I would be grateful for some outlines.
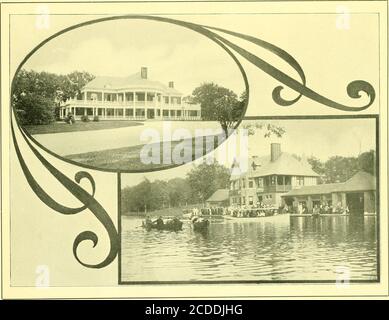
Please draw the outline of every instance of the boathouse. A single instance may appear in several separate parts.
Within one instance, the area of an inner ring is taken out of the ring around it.
[[[264,156],[254,156],[249,159],[249,169],[239,174],[232,174],[230,180],[230,186],[229,197],[231,206],[251,206],[264,205],[278,207],[282,205],[283,201],[281,196],[289,191],[306,186],[312,186],[317,185],[318,174],[312,170],[311,166],[306,159],[281,151],[281,147],[280,143],[271,143],[269,154]],[[232,170],[234,173],[234,165]]]
[[[81,97],[78,99],[69,99],[60,106],[60,118],[65,118],[70,112],[77,120],[84,116],[93,117],[98,116],[100,120],[146,120],[150,119],[169,120],[201,120],[201,108],[200,104],[192,104],[185,100],[182,93],[176,89],[173,80],[166,85],[161,82],[152,80],[148,78],[148,69],[143,66],[139,72],[127,77],[104,77],[98,76],[84,86],[81,91]]]
[[[376,178],[372,175],[363,171],[358,171],[355,175],[345,182],[339,183],[324,184],[312,186],[305,186],[298,189],[291,190],[287,193],[282,195],[283,201],[289,206],[296,207],[300,204],[306,205],[308,209],[308,213],[311,213],[316,204],[319,206],[324,203],[336,210],[336,208],[348,208],[350,214],[357,215],[362,215],[368,213],[376,213]]]

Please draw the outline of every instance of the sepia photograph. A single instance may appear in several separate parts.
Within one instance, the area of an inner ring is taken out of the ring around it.
[[[163,175],[151,173],[132,175],[123,174],[121,180],[121,279],[123,283],[150,282],[275,282],[295,282],[378,281],[378,220],[376,122],[374,118],[292,119],[243,121],[242,125],[248,138],[248,157],[234,158],[231,164],[214,157],[213,161],[200,159],[195,163],[164,171]]]
[[[74,163],[101,169],[126,171],[155,169],[173,164],[160,162],[144,163],[139,157],[143,146],[152,143],[158,146],[163,143],[170,143],[172,149],[177,145],[180,138],[184,135],[187,144],[198,150],[192,154],[201,156],[210,150],[194,140],[214,139],[216,147],[238,123],[244,114],[247,102],[246,88],[239,67],[219,45],[188,29],[169,23],[144,19],[132,19],[128,18],[84,25],[59,35],[37,50],[16,74],[13,82],[12,101],[19,122],[35,141],[50,151]]]

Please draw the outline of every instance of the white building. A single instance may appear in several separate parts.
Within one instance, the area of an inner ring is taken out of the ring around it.
[[[142,67],[140,72],[128,77],[97,77],[91,81],[81,90],[82,96],[80,100],[76,99],[71,99],[62,104],[60,108],[60,117],[64,118],[70,113],[78,120],[85,114],[91,118],[98,116],[100,120],[145,120],[149,119],[170,120],[201,120],[201,108],[199,104],[191,104],[184,101],[183,94],[174,88],[174,82],[171,81],[167,86],[160,82],[148,79],[147,71],[147,67]]]

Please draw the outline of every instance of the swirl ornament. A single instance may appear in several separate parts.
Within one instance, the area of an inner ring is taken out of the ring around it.
[[[56,33],[42,42],[25,57],[15,73],[18,73],[26,62],[38,49],[51,40],[66,32],[85,26],[111,20],[128,19],[139,19],[156,21],[172,24],[186,28],[203,35],[220,46],[229,54],[239,67],[246,85],[247,100],[245,108],[247,108],[249,97],[249,86],[245,71],[236,56],[238,55],[281,83],[276,87],[272,90],[272,99],[277,105],[285,107],[294,105],[304,96],[330,108],[346,111],[363,111],[373,104],[376,95],[373,86],[364,80],[355,80],[350,82],[347,87],[347,95],[353,99],[360,99],[364,93],[369,99],[367,104],[360,106],[352,106],[336,102],[320,94],[307,86],[307,80],[302,68],[295,58],[282,49],[270,43],[255,37],[219,28],[156,16],[126,15],[122,16],[106,17],[78,24]],[[108,213],[95,198],[96,185],[92,175],[85,171],[80,171],[75,174],[74,181],[57,169],[38,151],[37,146],[54,156],[63,160],[62,158],[42,146],[21,127],[17,122],[14,109],[12,110],[11,119],[12,136],[15,150],[23,172],[29,185],[38,198],[49,207],[59,213],[66,215],[73,215],[88,209],[104,227],[109,237],[110,245],[109,251],[105,256],[104,260],[96,264],[90,264],[85,262],[79,257],[78,248],[81,243],[88,240],[92,242],[94,248],[98,243],[98,236],[93,231],[83,231],[75,239],[73,245],[73,253],[76,260],[83,266],[90,268],[102,268],[110,264],[117,256],[120,245],[120,238],[117,230]],[[16,133],[17,128],[24,140],[34,155],[49,173],[76,198],[84,205],[78,207],[68,207],[56,201],[41,187],[32,174],[20,150]],[[221,35],[227,35],[247,41],[270,52],[280,58],[298,73],[299,81],[293,78],[256,55],[229,40]],[[294,99],[288,100],[280,95],[286,86],[298,94]],[[87,180],[93,189],[90,194],[81,187],[80,183],[83,179]],[[11,87],[13,92],[14,80]],[[83,166],[82,164],[73,163],[73,164]]]
[[[97,264],[88,264],[83,262],[79,257],[77,253],[77,249],[80,243],[86,240],[91,240],[94,248],[98,242],[98,237],[93,231],[85,231],[79,234],[76,238],[73,245],[73,253],[77,261],[83,266],[91,268],[101,268],[107,266],[115,259],[120,245],[117,231],[111,219],[106,211],[94,197],[96,189],[94,179],[88,172],[80,171],[76,173],[74,179],[77,183],[74,182],[49,163],[42,155],[32,144],[27,137],[23,129],[19,129],[25,141],[31,150],[44,167],[75,197],[85,205],[75,208],[66,207],[56,201],[44,190],[40,186],[32,175],[21,153],[16,137],[13,123],[11,123],[11,131],[16,153],[23,172],[31,188],[41,201],[54,210],[60,213],[67,215],[76,214],[85,210],[89,209],[104,227],[108,234],[110,241],[110,249],[105,259],[101,262]],[[92,187],[92,195],[79,186],[82,179],[87,179],[90,183]]]

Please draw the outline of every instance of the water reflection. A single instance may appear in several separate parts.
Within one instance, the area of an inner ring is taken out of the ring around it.
[[[349,267],[351,280],[377,280],[376,217],[366,217],[356,218],[341,216],[315,218],[307,217],[294,217],[272,223],[267,221],[243,222],[220,220],[212,221],[209,231],[205,233],[194,232],[189,223],[185,223],[181,232],[153,231],[148,232],[139,227],[141,219],[123,217],[122,222],[122,281],[129,281],[240,281],[283,280],[335,280],[337,267]]]

